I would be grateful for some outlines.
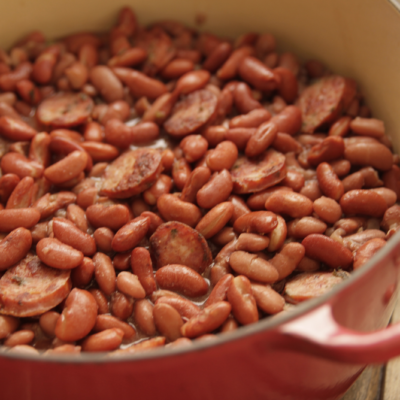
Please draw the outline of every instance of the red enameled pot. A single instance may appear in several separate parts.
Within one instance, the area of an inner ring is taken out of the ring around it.
[[[55,400],[76,399],[150,399],[165,398],[177,400],[267,399],[278,400],[338,400],[357,378],[368,363],[382,363],[400,354],[400,323],[386,328],[395,303],[400,272],[399,232],[378,255],[374,256],[362,269],[355,272],[351,278],[322,297],[297,306],[294,310],[240,329],[210,341],[200,341],[189,347],[154,350],[139,354],[117,358],[112,358],[102,355],[87,355],[75,359],[67,356],[50,358],[2,354],[0,360],[1,399]]]
[[[282,400],[333,400],[341,397],[369,363],[382,363],[400,354],[400,325],[387,326],[394,307],[400,270],[400,234],[396,234],[388,245],[348,280],[320,298],[298,305],[294,310],[259,322],[209,341],[200,341],[189,347],[160,349],[119,358],[97,355],[86,355],[76,358],[58,356],[50,359],[39,356],[1,353],[0,358],[0,400],[126,399],[223,400],[261,399]],[[60,2],[44,0],[3,2],[0,7],[0,47],[7,47],[23,34],[38,28],[50,37],[59,37],[75,30],[98,30],[110,26],[121,6],[129,3],[145,23],[159,19],[177,19],[193,25],[195,13],[206,15],[207,19],[202,29],[233,37],[252,30],[274,33],[283,50],[292,50],[304,58],[319,58],[338,73],[357,79],[377,117],[383,119],[394,140],[395,150],[400,150],[400,119],[396,104],[400,92],[398,38],[400,34],[399,14],[388,1],[378,0],[301,0],[249,0],[242,2],[172,0],[167,3],[136,0],[132,1],[119,0],[100,2],[93,0]],[[398,0],[389,0],[396,5]]]

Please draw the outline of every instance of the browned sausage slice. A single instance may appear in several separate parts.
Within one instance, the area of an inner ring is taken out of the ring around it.
[[[5,272],[0,281],[0,314],[11,315],[18,317],[25,317],[39,315],[51,309],[60,303],[69,293],[71,289],[70,270],[58,270],[45,266],[36,255],[29,253],[25,258],[16,265]]]
[[[182,137],[191,133],[197,130],[208,122],[216,114],[218,98],[215,94],[207,90],[198,90],[193,92],[175,105],[170,118],[165,122],[164,127],[169,134],[175,137]]]
[[[66,128],[79,125],[87,121],[92,111],[94,104],[90,97],[83,93],[73,94],[75,93],[62,93],[52,97],[43,101],[39,106],[37,110],[37,117],[40,123],[44,125],[53,127],[54,128]]]
[[[307,87],[298,98],[297,103],[302,113],[303,121],[302,131],[308,133],[312,133],[318,128],[325,124],[332,123],[345,110],[356,95],[356,86],[354,81],[338,76],[333,75],[319,80],[312,85]]]
[[[239,157],[231,169],[231,174],[233,182],[233,192],[236,193],[241,194],[257,192],[273,186],[283,180],[286,176],[285,156],[281,153],[277,152],[274,150],[268,150],[268,151],[256,157],[250,159],[244,156]]]
[[[333,272],[322,272],[302,273],[292,278],[286,283],[284,291],[284,297],[289,303],[296,304],[303,301],[320,296],[329,291],[334,286],[340,283],[344,280],[351,276],[350,274],[344,271],[339,272],[335,271]]]
[[[180,264],[191,268],[201,274],[210,264],[212,260],[211,252],[205,239],[201,234],[187,225],[176,221],[172,221],[167,223],[160,225],[155,232],[150,238],[150,251],[155,260],[156,267],[159,268],[169,264]]]
[[[165,67],[174,57],[176,53],[176,50],[173,45],[170,37],[161,29],[154,29],[149,32],[140,33],[137,41],[137,45],[147,51],[147,59],[144,64],[142,70],[147,76],[153,77]]]
[[[116,159],[113,163],[108,166],[103,175],[104,181],[100,193],[101,195],[105,195],[111,198],[127,198],[138,194],[149,188],[158,178],[163,168],[161,161],[161,156],[159,151],[151,148],[144,148],[126,152]]]

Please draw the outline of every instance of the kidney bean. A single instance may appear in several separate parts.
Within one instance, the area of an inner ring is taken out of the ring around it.
[[[195,304],[189,300],[178,295],[176,296],[163,296],[158,298],[155,302],[155,304],[166,304],[174,308],[184,320],[189,319],[199,314],[201,309]]]
[[[107,295],[111,295],[115,291],[116,285],[115,281],[116,277],[115,271],[110,258],[106,255],[102,253],[96,253],[93,257],[93,261],[95,268],[94,273],[96,282],[97,282],[101,290]]]
[[[339,204],[333,199],[322,196],[314,201],[313,207],[314,211],[318,216],[320,218],[324,221],[328,223],[333,224],[341,218],[342,214],[342,210]]]
[[[112,242],[112,247],[114,251],[122,252],[130,250],[134,247],[143,239],[147,232],[149,227],[149,218],[139,216],[126,224],[121,228],[116,233]]]
[[[82,232],[86,233],[88,228],[87,222],[86,219],[86,214],[84,210],[82,208],[75,204],[69,204],[67,208],[67,213],[66,217],[78,227]]]
[[[83,232],[70,221],[66,219],[62,218],[53,218],[53,229],[54,237],[63,243],[73,248],[82,252],[85,256],[89,256],[93,255],[96,251],[96,247],[95,240],[88,234]]]
[[[255,299],[257,306],[263,311],[268,314],[276,314],[284,310],[285,301],[283,297],[278,293],[272,289],[270,285],[265,285],[251,283],[252,293]]]
[[[290,105],[285,107],[281,112],[271,118],[270,122],[272,122],[278,126],[278,131],[284,133],[291,135],[298,133],[301,127],[302,121],[302,115],[300,109],[296,106]]]
[[[4,174],[14,174],[21,178],[21,179],[27,176],[29,176],[35,179],[39,178],[42,176],[44,169],[42,165],[34,161],[29,160],[24,156],[20,154],[13,152],[15,153],[8,153],[2,157],[0,166]]]
[[[156,279],[160,287],[168,290],[169,289],[175,290],[189,297],[197,297],[206,294],[208,290],[208,284],[197,272],[187,266],[175,264],[170,264],[159,269],[156,273]]]
[[[380,238],[376,238],[368,241],[362,245],[355,251],[354,256],[353,269],[355,270],[361,267],[373,257],[376,252],[386,245],[386,241]]]
[[[13,333],[9,336],[7,338],[4,342],[3,345],[7,347],[13,347],[19,345],[26,345],[32,342],[35,336],[34,332],[30,330],[20,330],[18,331]]]
[[[28,252],[31,247],[32,243],[32,236],[30,231],[24,228],[20,227],[10,232],[4,239],[0,241],[0,252],[3,256],[0,260],[0,271],[4,271],[24,258]]]
[[[350,124],[352,120],[353,119],[349,116],[344,116],[340,118],[336,121],[336,122],[332,124],[329,130],[329,136],[338,136],[343,137],[347,135],[350,129]]]
[[[14,91],[17,83],[21,80],[25,79],[29,79],[32,72],[32,64],[27,61],[19,64],[13,71],[6,73],[0,75],[0,89],[5,92]]]
[[[328,163],[324,162],[319,164],[317,168],[317,176],[318,182],[322,192],[327,196],[337,201],[341,198],[344,192],[344,187],[343,183],[339,180],[332,167]]]
[[[303,187],[304,187],[305,181],[303,174],[303,173],[300,172],[295,170],[290,170],[288,169],[286,173],[286,177],[282,180],[282,184],[293,189],[293,191],[300,192]]]
[[[224,302],[218,302],[211,305],[202,310],[201,313],[193,317],[181,327],[181,334],[186,337],[193,338],[200,336],[203,334],[213,331],[223,324],[228,317],[231,311],[232,307],[228,302],[222,301]]]
[[[331,268],[340,268],[346,269],[350,267],[353,260],[353,255],[345,246],[326,236],[318,234],[311,234],[302,241],[307,256],[318,261],[324,262],[326,264]]]
[[[36,250],[37,254],[41,261],[43,261],[47,265],[59,269],[71,269],[76,267],[82,263],[84,255],[81,251],[77,250],[66,244],[65,244],[58,240],[53,238],[44,238],[37,243]]]
[[[145,297],[146,293],[143,287],[139,281],[137,276],[128,272],[124,271],[118,275],[116,283],[117,285],[117,289],[121,292],[134,298],[135,299],[141,299]]]
[[[195,202],[197,193],[207,182],[211,176],[211,172],[209,168],[205,167],[196,167],[190,174],[184,185],[180,199],[185,202],[189,202],[191,203]]]
[[[210,179],[197,193],[196,199],[199,206],[207,209],[211,208],[227,199],[231,193],[233,186],[232,179],[230,174],[227,170],[223,170],[218,173],[215,173]]]
[[[302,217],[304,218],[297,219],[290,221],[287,227],[289,236],[299,239],[303,239],[310,234],[316,233],[323,234],[327,228],[327,225],[322,221],[316,218],[312,217]]]
[[[104,314],[109,313],[109,307],[107,298],[104,293],[100,289],[96,289],[92,288],[93,289],[89,289],[90,294],[92,295],[96,302],[98,307],[98,314]]]
[[[143,300],[139,300],[134,303],[134,316],[136,324],[142,332],[148,336],[154,336],[156,333],[156,328],[153,315],[153,306],[148,300],[144,299]]]
[[[320,268],[320,262],[316,260],[314,260],[306,256],[304,256],[297,266],[296,270],[298,271],[305,272],[314,272],[319,270]]]
[[[211,306],[211,305],[221,301],[225,301],[227,298],[227,292],[230,287],[233,280],[233,275],[229,274],[226,274],[226,275],[222,277],[214,287],[209,296],[207,300],[204,304],[204,308]]]
[[[74,287],[80,287],[82,288],[87,286],[91,281],[93,277],[94,273],[94,265],[91,259],[87,257],[84,257],[83,262],[71,271],[71,276],[72,282]]]
[[[278,272],[274,266],[269,262],[259,257],[255,254],[251,254],[243,251],[234,251],[231,255],[229,259],[229,263],[233,270],[239,274],[255,280],[260,282],[271,283],[275,282],[278,278]]]
[[[89,77],[91,82],[99,92],[106,102],[110,103],[117,100],[122,100],[124,95],[123,92],[123,87],[120,81],[117,77],[113,70],[108,67],[99,65],[94,67],[90,70]]]
[[[329,163],[338,177],[342,177],[346,176],[350,172],[351,166],[350,162],[347,160],[338,160]]]
[[[95,227],[95,228],[106,227],[112,230],[117,230],[121,228],[128,223],[129,219],[129,210],[127,206],[120,204],[108,205],[95,204],[88,207],[86,211],[86,216],[91,225]]]
[[[113,316],[117,317],[118,319],[126,321],[133,313],[133,309],[134,299],[120,292],[116,291],[111,296],[110,306],[110,310]]]
[[[130,252],[123,252],[125,253],[120,253],[115,255],[113,259],[113,265],[116,270],[125,270],[129,269],[131,261],[131,256]]]
[[[234,50],[220,68],[217,70],[216,75],[219,79],[223,80],[227,80],[231,79],[235,77],[238,71],[239,65],[242,61],[246,57],[254,54],[254,49],[249,46],[245,46],[238,49]]]
[[[232,227],[225,227],[221,229],[221,231],[211,238],[211,241],[217,246],[222,247],[229,243],[230,242],[235,239],[237,239],[237,236]]]
[[[392,156],[390,151],[387,147],[380,143],[375,141],[371,141],[367,142],[366,141],[362,142],[350,142],[345,145],[344,157],[352,163],[353,165],[370,166],[380,171],[385,171],[389,170],[392,166]]]
[[[10,196],[20,181],[20,178],[15,174],[4,174],[0,179],[0,202],[6,204]],[[26,176],[25,180],[29,182],[29,187],[31,188],[34,182],[32,178]],[[23,193],[27,192],[23,189]],[[14,203],[13,201],[10,203]],[[15,207],[11,207],[9,208],[13,208]],[[17,204],[19,203],[18,201]]]
[[[149,77],[142,73],[138,71],[120,67],[113,67],[112,71],[121,81],[127,85],[131,92],[134,97],[139,98],[144,96],[150,99],[155,99],[167,92],[166,86],[161,82],[155,79]]]
[[[88,160],[88,156],[86,152],[80,151],[74,151],[68,155],[60,161],[45,169],[44,176],[50,181],[55,184],[61,184],[66,182],[78,176],[85,169]]]
[[[279,191],[274,193],[266,200],[265,204],[265,208],[275,213],[281,213],[289,215],[293,218],[297,218],[310,215],[312,212],[313,204],[311,200],[304,196],[298,193],[286,191]]]
[[[235,231],[240,232],[245,232],[249,233],[252,232],[262,234],[268,233],[272,231],[278,224],[277,220],[277,216],[273,213],[268,211],[259,211],[255,212],[252,212],[241,216],[235,221],[234,226]]]
[[[141,285],[145,291],[146,295],[150,295],[152,293],[156,290],[156,284],[155,279],[153,273],[153,268],[151,259],[150,254],[148,250],[142,247],[137,247],[132,251],[131,262],[131,267],[133,272],[138,278]]]
[[[400,170],[398,166],[397,165],[393,165],[391,169],[387,171],[382,174],[382,179],[385,187],[386,187],[392,190],[396,193],[398,198],[399,198],[400,194]],[[1,179],[0,182],[1,184]]]
[[[171,194],[164,194],[158,198],[157,203],[157,207],[160,213],[164,220],[169,221],[175,220],[186,224],[192,227],[196,226],[199,222],[202,216],[201,212],[197,206],[188,202],[180,200],[179,198]]]
[[[281,191],[288,191],[292,193],[293,189],[285,186],[273,186],[275,187],[268,188],[256,193],[252,194],[247,200],[247,204],[251,210],[261,210],[265,209],[265,203],[268,198],[273,194],[276,192]]]
[[[394,206],[388,208],[385,212],[382,219],[381,223],[381,227],[386,231],[390,231],[389,230],[397,227],[400,223],[400,206],[398,205],[392,205]]]
[[[91,294],[88,291],[74,288],[67,297],[63,311],[56,324],[55,331],[56,337],[64,341],[70,342],[84,338],[92,329],[95,325],[97,314],[97,305],[95,300]]]
[[[174,161],[172,169],[172,175],[174,182],[178,189],[182,190],[186,183],[189,178],[189,176],[191,173],[191,169],[187,161],[183,158],[180,159],[175,161]]]
[[[352,120],[349,126],[352,132],[359,135],[372,137],[377,138],[383,137],[385,133],[385,129],[383,121],[377,119],[371,118],[365,118],[357,117]]]
[[[60,315],[58,312],[53,311],[49,311],[42,314],[39,319],[39,324],[41,329],[45,334],[47,336],[51,338],[55,338],[55,328]]]
[[[12,177],[17,175],[9,174],[4,175],[11,178],[4,184],[12,184],[17,183],[10,195],[6,204],[6,209],[16,209],[27,208],[31,206],[35,196],[36,188],[34,181],[31,177],[25,177],[19,181]]]
[[[340,201],[340,205],[342,209],[345,214],[351,214],[366,215],[374,217],[382,217],[386,210],[387,206],[385,199],[377,193],[370,190],[364,190],[352,190],[346,193],[341,197]]]
[[[313,146],[308,154],[307,159],[310,165],[315,166],[323,162],[331,161],[336,160],[342,157],[345,149],[345,145],[343,139],[339,136],[329,136],[320,143]]]
[[[119,347],[122,342],[123,337],[124,333],[121,329],[117,328],[113,328],[111,329],[107,329],[95,334],[88,336],[82,343],[82,351],[91,352],[101,352],[110,351],[115,349]]]
[[[270,240],[268,237],[250,233],[242,233],[238,238],[236,246],[236,250],[240,250],[254,253],[259,252],[267,248],[269,244]]]
[[[12,316],[0,315],[0,339],[3,339],[7,337],[13,333],[18,327],[21,321],[17,318]]]
[[[10,232],[20,227],[29,229],[30,228],[37,224],[40,218],[40,213],[38,210],[30,208],[20,208],[18,209],[12,209],[0,210],[0,232]]]
[[[305,255],[305,248],[302,244],[298,243],[289,243],[283,247],[281,251],[274,256],[269,262],[275,267],[279,274],[278,280],[282,280],[291,274],[295,270],[299,263]]]
[[[110,58],[108,62],[108,67],[131,67],[140,64],[145,61],[148,55],[146,51],[139,47],[132,47],[134,48],[129,48],[119,54],[114,55],[114,57]]]
[[[240,323],[244,325],[250,324],[258,321],[258,314],[256,302],[254,297],[252,294],[251,284],[249,280],[244,276],[241,275],[234,278],[231,283],[227,291],[227,297],[229,302],[232,306],[232,312],[236,320]]]
[[[216,71],[219,68],[224,64],[232,52],[232,45],[228,42],[223,42],[218,44],[208,56],[204,62],[202,66],[205,70],[212,72]]]
[[[183,324],[183,320],[177,311],[171,306],[167,304],[163,303],[159,303],[154,306],[153,311],[154,321],[157,328],[162,335],[166,337],[169,341],[173,341],[177,339],[181,336],[180,330]]]
[[[260,154],[266,150],[274,141],[278,132],[278,127],[273,123],[269,122],[265,122],[256,130],[255,134],[250,137],[247,143],[245,150],[245,154],[249,157],[254,157]]]
[[[223,202],[216,206],[211,209],[199,222],[196,226],[196,230],[202,234],[206,239],[210,238],[220,231],[227,223],[232,217],[234,208],[232,202]]]
[[[261,109],[262,105],[253,97],[250,87],[244,82],[239,82],[235,87],[233,94],[233,100],[236,107],[241,114],[246,114],[256,109]]]
[[[258,128],[262,124],[269,121],[271,118],[271,114],[268,110],[260,108],[261,109],[255,109],[244,115],[239,115],[231,119],[229,123],[229,128]]]
[[[188,135],[181,141],[180,146],[184,153],[186,160],[191,163],[197,161],[204,156],[207,150],[208,146],[208,142],[200,135]]]

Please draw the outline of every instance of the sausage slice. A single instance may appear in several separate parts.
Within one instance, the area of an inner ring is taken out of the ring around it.
[[[308,133],[313,133],[315,130],[323,125],[334,122],[349,105],[356,95],[356,85],[354,81],[335,75],[320,79],[312,85],[307,87],[301,94],[297,100],[297,104],[302,113],[302,118],[303,122],[302,131]]]
[[[103,175],[104,181],[100,193],[101,195],[105,195],[111,198],[127,198],[138,194],[149,188],[158,178],[163,168],[161,161],[161,156],[159,151],[151,148],[143,148],[124,153],[108,166]]]
[[[60,303],[69,294],[71,287],[70,270],[59,270],[45,266],[40,260],[38,256],[29,253],[25,258],[13,267],[7,270],[0,280],[0,314],[16,316],[17,317],[26,317],[39,315],[51,309]]]
[[[155,260],[156,267],[159,268],[169,264],[177,264],[184,265],[193,269],[200,274],[209,266],[212,261],[212,256],[209,248],[207,242],[201,234],[187,225],[179,222],[172,221],[167,223],[160,225],[155,232],[150,238],[150,251]]]
[[[193,92],[175,105],[171,116],[164,124],[164,128],[171,136],[178,137],[183,137],[197,130],[204,125],[216,115],[218,99],[217,95],[207,90],[198,90]]]
[[[259,156],[250,159],[244,156],[239,157],[231,169],[231,174],[233,182],[233,192],[239,194],[251,193],[260,191],[275,185],[281,181],[286,177],[286,172],[285,157],[283,154],[271,149]]]
[[[344,280],[351,276],[350,274],[344,271],[335,271],[333,272],[321,272],[303,273],[295,276],[286,283],[284,291],[284,296],[287,301],[292,304],[296,304],[303,301],[320,296],[331,290],[332,287],[340,283]]]
[[[88,121],[88,119],[91,114],[94,104],[90,97],[83,93],[73,94],[75,93],[62,93],[52,97],[43,101],[39,106],[37,110],[37,117],[40,123],[47,126],[51,126],[53,128],[66,128],[79,125]]]

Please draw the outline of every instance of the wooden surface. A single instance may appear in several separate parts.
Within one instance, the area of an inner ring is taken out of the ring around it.
[[[397,357],[389,362],[386,366],[368,366],[342,399],[343,400],[400,400],[400,357]],[[400,294],[397,300],[397,305],[392,316],[391,323],[395,323],[400,321]]]

